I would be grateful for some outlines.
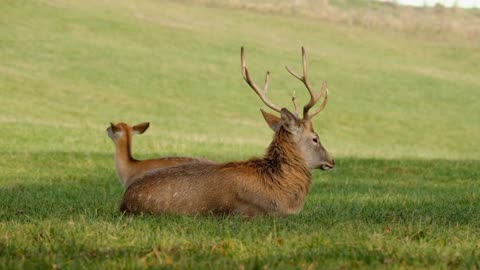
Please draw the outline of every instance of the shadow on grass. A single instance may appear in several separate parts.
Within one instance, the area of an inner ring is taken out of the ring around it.
[[[290,230],[308,231],[319,226],[332,226],[340,222],[358,221],[377,224],[396,223],[408,223],[420,220],[441,225],[480,225],[480,188],[478,176],[480,169],[480,161],[426,160],[383,160],[347,158],[339,161],[335,171],[315,173],[313,186],[304,210],[300,215],[279,219],[279,223]],[[53,152],[33,154],[2,154],[17,166],[1,171],[2,178],[7,179],[0,188],[0,221],[27,223],[50,219],[65,220],[75,219],[80,216],[99,221],[116,222],[122,217],[118,210],[118,205],[124,193],[116,175],[112,154],[89,154]],[[197,217],[149,216],[134,217],[146,221],[153,220],[160,222],[196,222],[217,223],[221,227],[227,226],[239,217]],[[266,230],[270,229],[269,217],[243,223],[265,225]]]

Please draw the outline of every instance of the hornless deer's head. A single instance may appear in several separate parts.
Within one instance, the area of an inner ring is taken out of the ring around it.
[[[302,47],[303,75],[299,76],[287,67],[286,68],[288,72],[303,83],[307,89],[310,95],[310,100],[303,108],[303,117],[299,118],[297,105],[295,96],[291,97],[295,108],[295,114],[291,113],[288,109],[280,107],[274,104],[268,99],[267,94],[269,83],[269,71],[267,71],[263,90],[260,90],[251,78],[245,63],[245,54],[243,46],[241,49],[241,68],[243,77],[248,84],[260,98],[264,104],[276,112],[280,113],[280,117],[276,116],[261,109],[264,118],[271,129],[277,132],[282,128],[293,135],[297,148],[306,162],[309,169],[317,169],[328,170],[334,168],[335,162],[330,156],[326,149],[321,143],[318,135],[314,130],[311,119],[326,107],[328,99],[328,89],[325,80],[318,92],[314,92],[308,80],[308,75],[306,55],[305,49]],[[324,95],[323,101],[317,110],[312,113],[308,112]]]
[[[111,123],[109,128],[107,128],[108,136],[116,143],[121,140],[128,140],[132,135],[137,134],[143,134],[148,128],[149,127],[149,123],[143,123],[133,126],[129,126],[128,124],[122,123],[115,124]]]

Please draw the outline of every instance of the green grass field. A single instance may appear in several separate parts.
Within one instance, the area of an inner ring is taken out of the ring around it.
[[[3,0],[0,21],[0,231],[0,269],[36,268],[116,269],[121,268],[212,269],[316,269],[385,268],[480,269],[480,46],[468,39],[442,37],[440,33],[415,34],[360,27],[290,14],[247,10],[236,6],[146,0],[134,1],[67,1],[57,0],[23,1]],[[271,139],[271,133],[258,110],[263,105],[241,78],[239,53],[242,45],[246,47],[248,65],[256,81],[261,82],[267,68],[271,71],[270,97],[274,102],[291,106],[290,97],[294,89],[300,101],[307,101],[306,89],[283,69],[285,64],[300,70],[300,45],[309,51],[310,77],[315,86],[327,79],[332,99],[314,123],[324,144],[336,158],[337,168],[328,172],[315,172],[312,189],[303,212],[296,216],[247,220],[238,217],[122,216],[117,210],[124,191],[116,175],[113,158],[114,147],[104,131],[109,123],[122,121],[133,124],[150,120],[152,126],[145,134],[134,138],[134,155],[139,158],[175,155],[203,156],[220,161],[238,160],[261,155]]]

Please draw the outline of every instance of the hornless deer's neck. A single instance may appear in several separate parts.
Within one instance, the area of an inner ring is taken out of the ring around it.
[[[129,177],[130,170],[133,164],[137,162],[132,156],[131,151],[131,134],[127,133],[125,137],[126,138],[122,138],[116,142],[116,151],[115,158],[117,171],[121,180],[125,185]]]

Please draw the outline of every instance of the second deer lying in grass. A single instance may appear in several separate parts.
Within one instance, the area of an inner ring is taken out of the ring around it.
[[[289,72],[303,82],[310,94],[310,102],[304,106],[303,118],[298,118],[298,110],[295,114],[270,102],[266,95],[269,79],[268,71],[263,91],[253,82],[246,67],[243,47],[241,53],[242,73],[245,80],[266,105],[281,115],[279,117],[261,110],[265,120],[275,133],[272,141],[263,158],[254,158],[246,161],[232,162],[221,164],[211,164],[189,163],[154,171],[147,174],[127,189],[120,208],[123,212],[134,213],[151,213],[156,214],[165,213],[188,214],[215,213],[237,213],[244,216],[253,217],[267,214],[284,215],[297,213],[302,210],[312,181],[311,169],[329,170],[335,166],[334,161],[320,142],[310,119],[320,112],[327,103],[328,91],[325,82],[319,92],[313,92],[307,79],[306,56],[302,47],[304,70],[304,76],[299,76],[289,70]],[[312,114],[308,112],[319,100],[324,94],[324,100],[319,108]]]
[[[138,178],[142,176],[146,173],[154,169],[162,168],[190,162],[212,162],[202,158],[180,157],[166,157],[154,159],[140,160],[133,158],[131,152],[132,136],[135,134],[143,134],[148,128],[150,123],[144,123],[133,126],[129,126],[128,124],[122,123],[115,124],[111,123],[110,127],[107,128],[108,135],[115,144],[116,149],[115,158],[117,170],[120,180],[125,187],[129,186]]]

